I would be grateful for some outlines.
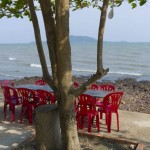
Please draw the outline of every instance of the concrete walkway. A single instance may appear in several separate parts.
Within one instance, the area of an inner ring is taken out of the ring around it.
[[[106,135],[112,137],[118,138],[122,138],[127,140],[136,141],[144,144],[144,150],[150,150],[150,114],[139,113],[135,112],[123,111],[119,111],[120,121],[120,132],[117,132],[116,129],[117,129],[116,124],[116,119],[114,114],[113,116],[112,131],[109,135],[106,131],[106,126],[102,124],[100,126],[101,128],[99,133],[98,134]],[[0,119],[0,150],[7,150],[12,149],[18,145],[20,143],[32,137],[34,133],[34,126],[29,126],[28,127],[27,122],[24,124],[19,124],[19,122],[14,123],[10,123],[8,120],[11,118],[7,118],[7,120],[8,121],[2,121],[2,116]],[[2,109],[0,107],[0,113],[2,113]]]
[[[101,125],[101,129],[100,134],[105,135],[110,137],[119,138],[125,139],[129,141],[133,141],[144,144],[144,150],[150,150],[150,114],[141,113],[126,111],[121,111],[120,109],[119,113],[120,127],[120,131],[118,132],[115,130],[117,129],[116,118],[115,113],[113,116],[112,128],[111,133],[107,133],[106,127],[105,125]]]
[[[19,116],[20,110],[20,108],[16,108],[16,122],[11,123],[11,112],[7,110],[7,117],[4,122],[3,115],[3,103],[4,102],[0,101],[0,150],[8,150],[15,149],[18,145],[19,144],[25,141],[33,136],[35,132],[34,127],[35,126],[28,126],[28,123],[25,119],[23,124],[20,124]]]
[[[2,121],[0,124],[0,150],[8,150],[15,149],[16,146],[21,143],[25,141],[33,136],[34,132],[33,126],[29,126],[18,123],[9,123],[6,121]]]

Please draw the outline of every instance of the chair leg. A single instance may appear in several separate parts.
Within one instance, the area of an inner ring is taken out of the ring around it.
[[[96,126],[98,130],[99,133],[100,130],[100,124],[99,119],[99,115],[97,115],[96,118]]]
[[[12,117],[12,122],[15,121],[15,105],[11,105]]]
[[[23,116],[25,113],[26,109],[23,105],[21,108],[20,119],[20,123],[22,123]]]
[[[91,115],[88,115],[88,132],[91,132],[91,129],[92,119]]]
[[[107,129],[108,133],[111,133],[111,126],[112,114],[113,113],[109,112],[107,113],[107,117],[108,123],[107,121],[108,125],[107,123]]]
[[[29,125],[32,125],[32,105],[29,105],[28,108],[28,119]]]
[[[116,115],[117,121],[117,130],[119,133],[119,116],[117,111]]]
[[[105,124],[108,125],[108,124],[109,120],[108,122],[109,116],[109,114],[105,113]]]
[[[77,126],[77,130],[79,130],[80,123],[79,120],[80,122],[79,116],[77,113],[76,116]]]
[[[85,128],[84,127],[84,116],[81,116],[81,129]]]

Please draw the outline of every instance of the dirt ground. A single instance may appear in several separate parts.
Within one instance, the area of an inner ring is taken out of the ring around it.
[[[104,138],[96,138],[98,137],[93,138],[85,137],[80,137],[79,135],[79,139],[81,146],[81,150],[135,150],[137,145],[135,144],[128,143],[124,142],[124,143],[113,140],[108,139]],[[34,139],[31,140],[21,145],[16,149],[14,150],[37,150],[36,145],[36,143]]]

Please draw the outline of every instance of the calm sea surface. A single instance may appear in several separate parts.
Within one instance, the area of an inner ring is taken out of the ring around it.
[[[109,68],[110,70],[109,74],[104,77],[103,76],[103,80],[115,80],[119,78],[130,77],[136,78],[138,80],[150,80],[150,43],[139,43],[117,42],[104,42],[103,60],[104,68]],[[0,80],[5,79],[12,79],[25,77],[36,76],[42,76],[41,68],[37,51],[36,46],[33,42],[28,44],[0,44]],[[96,42],[82,43],[83,42],[75,43],[77,42],[71,44],[72,50],[72,62],[73,74],[78,76],[82,75],[86,76],[95,73],[96,67]],[[48,57],[48,53],[47,48],[45,43],[44,48],[47,60],[49,71],[51,68]]]

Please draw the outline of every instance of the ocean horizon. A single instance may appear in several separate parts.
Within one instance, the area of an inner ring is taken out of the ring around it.
[[[150,55],[149,51],[150,49],[150,42],[129,42],[125,41],[115,42],[111,42],[105,41],[103,51],[103,59],[104,69],[109,68],[109,73],[104,77],[100,80],[116,80],[122,78],[134,78],[139,81],[142,80],[146,80],[150,81],[150,65],[149,61]],[[9,79],[17,79],[27,77],[42,76],[42,71],[35,42],[26,43],[0,44],[0,80]],[[90,37],[82,36],[71,36],[70,42],[71,40],[72,58],[72,67],[73,75],[78,76],[89,76],[95,73],[97,64],[96,63],[97,58],[96,57],[96,47],[97,43],[96,39]],[[43,46],[49,71],[51,70],[46,42],[43,42]]]

